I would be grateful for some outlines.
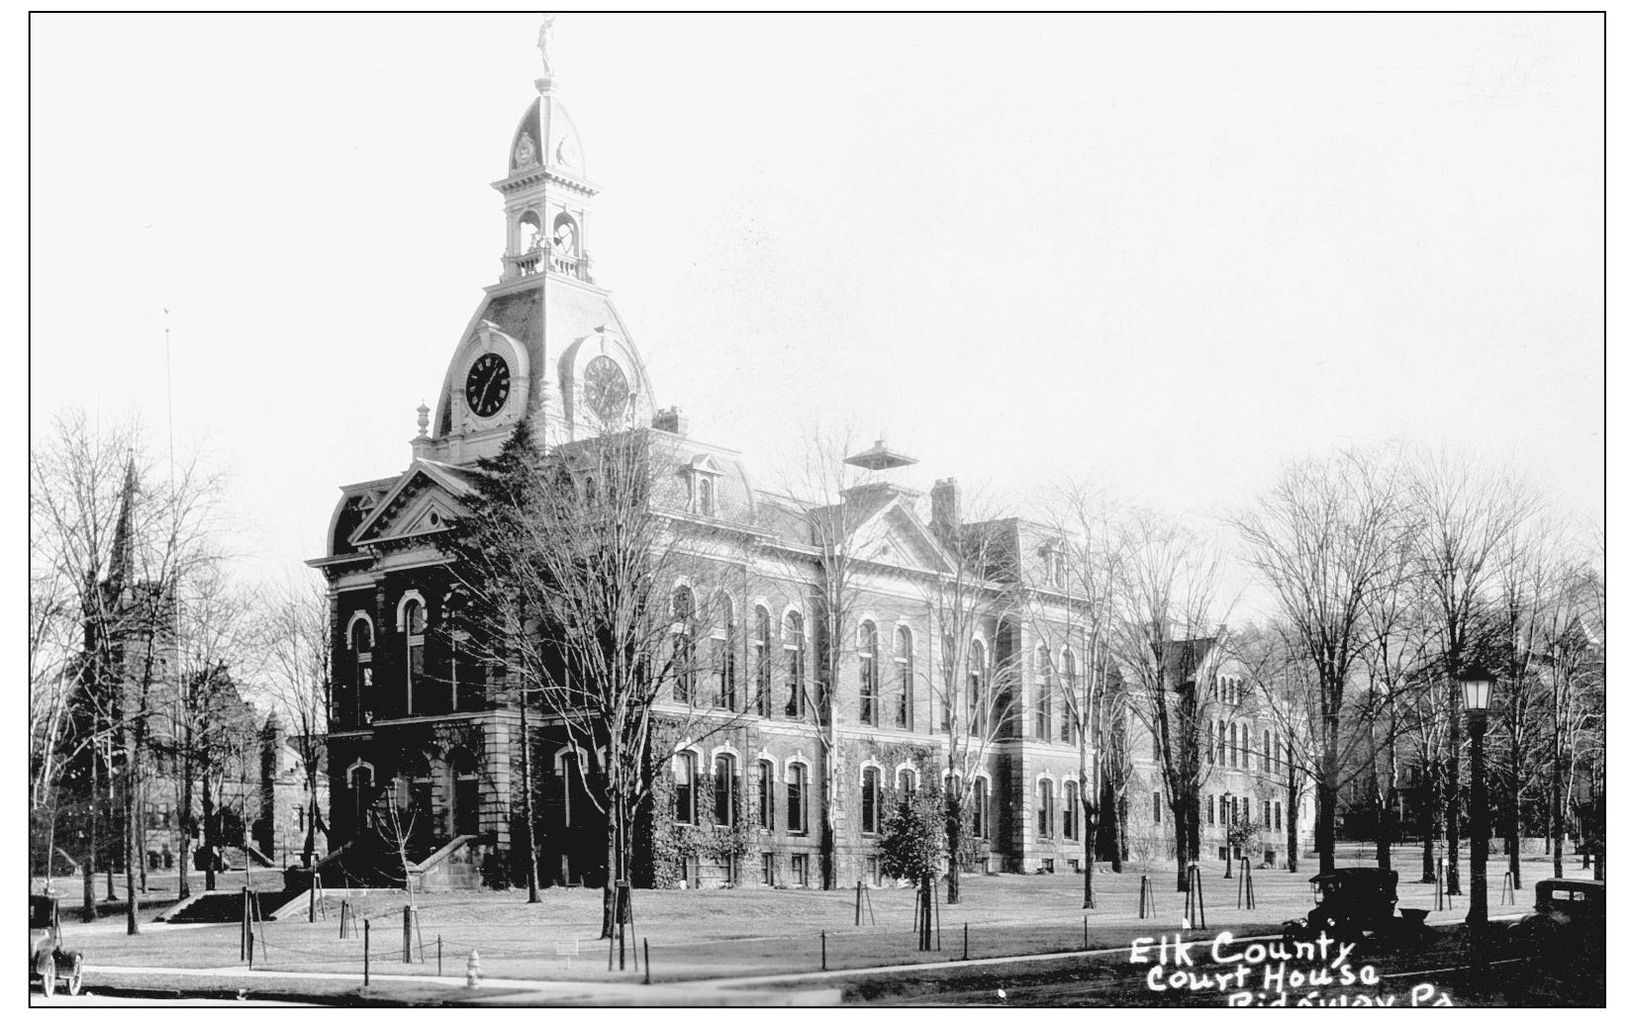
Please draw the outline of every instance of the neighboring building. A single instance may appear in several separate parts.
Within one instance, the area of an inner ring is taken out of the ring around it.
[[[849,620],[833,708],[832,797],[837,883],[878,876],[876,850],[887,800],[944,778],[945,719],[934,681],[941,660],[942,619],[932,603],[953,570],[949,542],[973,537],[992,549],[971,579],[980,610],[966,660],[1000,704],[971,770],[973,863],[998,871],[1066,870],[1082,861],[1081,756],[1056,682],[1071,678],[1083,651],[1076,617],[1084,605],[1068,593],[1064,547],[1055,529],[1018,519],[964,519],[954,480],[935,483],[929,498],[887,477],[915,463],[880,444],[847,460],[870,477],[840,491],[838,503],[808,503],[758,489],[737,452],[690,436],[688,421],[675,409],[660,409],[642,358],[606,290],[594,282],[588,248],[596,196],[578,132],[546,75],[508,143],[506,174],[492,186],[503,196],[503,270],[457,338],[434,407],[422,407],[406,471],[344,487],[328,528],[326,555],[310,561],[329,581],[335,675],[328,753],[334,845],[366,839],[392,811],[409,815],[412,861],[449,846],[463,849],[489,882],[515,878],[523,841],[521,715],[499,672],[476,662],[460,639],[446,541],[478,460],[495,454],[523,418],[546,449],[591,440],[610,425],[639,427],[677,466],[681,503],[696,531],[751,548],[738,588],[675,588],[675,601],[728,601],[708,637],[719,676],[699,705],[741,714],[735,728],[682,747],[657,778],[657,817],[644,817],[634,878],[659,884],[750,883],[818,887],[825,755],[802,689],[826,678],[819,670],[821,541],[839,508],[862,592]],[[603,824],[582,798],[576,765],[587,764],[543,714],[532,718],[537,821],[544,883],[591,883],[602,874]],[[1147,772],[1129,809],[1151,827],[1168,820]],[[736,844],[719,850],[720,826]]]

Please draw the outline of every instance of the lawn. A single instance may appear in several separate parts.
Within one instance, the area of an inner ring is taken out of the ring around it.
[[[968,956],[978,958],[1080,950],[1088,935],[1090,948],[1122,947],[1135,937],[1179,929],[1183,906],[1170,869],[1151,871],[1157,914],[1138,919],[1139,871],[1121,873],[1097,873],[1098,908],[1082,912],[1080,875],[970,876],[963,881],[962,904],[941,906],[943,951],[919,953],[912,930],[913,894],[909,889],[872,889],[862,926],[854,926],[854,891],[731,889],[637,892],[634,902],[636,939],[648,942],[654,980],[813,974],[821,969],[821,932],[825,933],[826,967],[838,970],[961,958],[964,931]],[[445,974],[461,976],[471,950],[478,950],[487,977],[564,980],[606,979],[606,943],[598,939],[600,893],[588,889],[546,889],[537,905],[526,904],[524,891],[421,894],[417,900],[423,963],[415,937],[412,964],[401,963],[403,892],[389,892],[352,896],[359,923],[370,922],[371,968],[377,973],[435,974],[438,940]],[[239,964],[238,926],[160,927],[128,939],[105,921],[95,927],[67,926],[70,940],[87,954],[88,964],[207,968]],[[1210,931],[1271,932],[1285,919],[1303,915],[1312,902],[1307,879],[1316,868],[1313,860],[1295,874],[1267,869],[1254,874],[1256,909],[1237,907],[1237,880],[1226,880],[1218,863],[1203,864],[1205,913]],[[360,972],[363,960],[363,940],[339,937],[340,892],[328,893],[328,919],[309,924],[302,918],[265,924],[259,935],[255,968],[313,972]],[[1417,851],[1399,854],[1401,906],[1434,909],[1434,887],[1417,884]],[[1531,911],[1531,884],[1548,872],[1536,862],[1527,868],[1527,886],[1511,904],[1499,904],[1500,868],[1490,874],[1492,916]],[[1460,897],[1453,912],[1430,913],[1431,923],[1462,916],[1467,899]],[[1341,865],[1364,861],[1342,855]]]

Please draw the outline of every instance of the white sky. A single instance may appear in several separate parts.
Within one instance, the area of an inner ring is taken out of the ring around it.
[[[1016,503],[1022,489],[1049,479],[1097,480],[1158,507],[1208,518],[1239,506],[1292,457],[1395,436],[1469,450],[1523,470],[1567,512],[1603,522],[1602,19],[1582,16],[563,17],[550,55],[601,195],[583,237],[650,367],[659,400],[686,410],[695,436],[742,449],[765,479],[815,419],[850,421],[920,459],[922,478],[952,475]],[[247,573],[278,581],[318,554],[340,484],[393,474],[408,465],[417,404],[434,401],[455,342],[499,268],[503,226],[494,181],[539,72],[535,15],[427,16],[53,16],[32,18],[30,422],[36,431],[69,404],[114,420],[137,412],[162,448],[166,420],[163,311],[170,308],[175,437],[231,471],[235,545]]]

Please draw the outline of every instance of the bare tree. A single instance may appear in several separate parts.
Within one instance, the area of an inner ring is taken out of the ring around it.
[[[1446,687],[1448,747],[1446,753],[1445,826],[1446,830],[1448,893],[1461,894],[1458,871],[1460,774],[1458,765],[1460,741],[1458,681],[1486,640],[1493,617],[1498,552],[1531,516],[1537,503],[1530,489],[1506,473],[1480,469],[1467,462],[1437,453],[1420,455],[1412,466],[1408,494],[1417,512],[1414,574],[1432,638],[1433,668]]]
[[[1324,459],[1293,464],[1251,510],[1235,520],[1250,561],[1273,592],[1298,656],[1317,680],[1307,701],[1316,717],[1318,810],[1315,839],[1322,873],[1332,872],[1337,787],[1344,779],[1340,724],[1348,706],[1347,692],[1363,652],[1377,635],[1372,625],[1392,614],[1372,608],[1403,577],[1398,550],[1410,532],[1403,477],[1388,460],[1349,451]]]
[[[977,780],[990,748],[1020,698],[1012,690],[1019,669],[990,651],[995,618],[1017,608],[1016,585],[1004,566],[987,526],[964,520],[960,490],[950,479],[935,489],[934,533],[946,552],[947,567],[927,583],[928,630],[936,656],[927,684],[936,727],[944,742],[946,771],[942,815],[949,859],[946,892],[947,904],[959,904],[961,868],[967,857],[967,826],[979,789]],[[861,658],[861,691],[865,694],[867,678]],[[977,513],[988,517],[994,512],[977,509]]]
[[[328,597],[321,588],[309,584],[290,589],[273,602],[263,627],[266,689],[288,725],[300,760],[309,815],[302,851],[302,865],[309,868],[314,862],[320,813],[319,782],[324,760],[328,717],[332,712],[332,668]]]
[[[612,432],[541,455],[523,425],[487,469],[461,523],[464,537],[455,569],[470,597],[471,651],[504,669],[522,697],[532,697],[574,750],[596,762],[580,768],[581,787],[606,821],[603,933],[610,935],[616,925],[615,888],[631,867],[635,814],[650,801],[651,783],[681,742],[709,736],[738,723],[738,712],[708,706],[688,691],[709,667],[696,648],[696,635],[714,624],[705,608],[716,596],[678,593],[680,588],[729,586],[743,572],[743,546],[723,528],[699,526],[682,512],[683,497],[671,484],[678,471],[665,436],[655,431]]]
[[[1168,795],[1175,831],[1178,891],[1186,891],[1188,863],[1197,857],[1199,834],[1199,791],[1209,772],[1210,758],[1201,743],[1214,697],[1203,692],[1220,660],[1219,643],[1225,639],[1225,625],[1216,621],[1225,611],[1216,603],[1220,559],[1215,550],[1180,525],[1143,511],[1132,514],[1122,529],[1122,591],[1111,649],[1126,684],[1126,703],[1151,738],[1157,768]]]

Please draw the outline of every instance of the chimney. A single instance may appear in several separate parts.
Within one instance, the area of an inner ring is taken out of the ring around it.
[[[688,420],[682,415],[677,406],[655,411],[651,424],[653,429],[674,433],[682,437],[687,435],[688,429]]]
[[[936,481],[931,492],[931,528],[942,538],[955,531],[960,524],[959,509],[959,493],[956,481],[953,477]]]

